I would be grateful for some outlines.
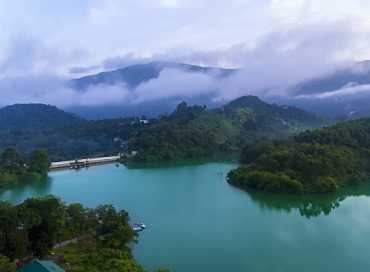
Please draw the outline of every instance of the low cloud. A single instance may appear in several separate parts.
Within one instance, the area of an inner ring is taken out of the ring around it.
[[[366,96],[370,95],[370,84],[357,85],[355,84],[348,84],[342,88],[337,90],[310,95],[300,95],[296,97],[299,99],[335,99],[349,97],[354,98],[355,95],[357,97],[365,95]]]
[[[213,74],[195,73],[178,69],[164,69],[157,78],[143,83],[131,90],[122,82],[112,85],[95,85],[84,91],[76,90],[66,84],[67,80],[57,75],[60,67],[72,62],[77,55],[82,59],[89,54],[85,52],[58,50],[30,36],[18,37],[13,40],[7,54],[0,62],[0,86],[1,94],[0,105],[17,103],[40,102],[62,106],[136,105],[163,99],[184,100],[200,97],[207,97],[210,102],[227,101],[243,95],[253,94],[265,98],[278,97],[296,97],[300,95],[291,91],[296,85],[309,80],[329,75],[344,67],[348,67],[362,73],[367,67],[352,66],[349,58],[352,47],[359,37],[351,24],[345,21],[329,22],[322,21],[293,27],[287,29],[279,29],[260,37],[253,46],[243,43],[209,51],[192,50],[181,47],[155,54],[143,55],[131,53],[106,59],[98,64],[88,66],[72,66],[69,72],[75,74],[91,73],[97,70],[112,70],[130,65],[158,60],[224,67],[238,67],[239,71],[227,77],[220,77]],[[369,86],[348,86],[335,92],[318,94],[311,99],[327,98],[367,92]]]
[[[217,78],[216,78],[209,74],[187,72],[176,69],[164,69],[160,74],[160,76],[156,79],[151,80],[140,85],[134,90],[134,96],[133,103],[139,103],[171,98],[184,99],[206,95],[212,97],[219,87]]]
[[[109,71],[118,69],[133,65],[147,63],[153,61],[159,60],[159,58],[153,56],[147,57],[135,55],[134,53],[127,53],[127,54],[120,56],[111,57],[104,60],[101,63],[89,66],[77,66],[69,68],[68,72],[73,75],[85,75],[98,72],[105,71]]]
[[[88,52],[82,49],[66,50],[58,46],[48,44],[41,39],[25,32],[19,32],[11,37],[3,49],[5,51],[2,58],[0,58],[0,77],[32,76],[37,75],[43,75],[47,78],[50,73],[56,74],[63,73],[63,67],[68,63],[72,63],[76,61],[82,61],[86,60],[88,56]]]
[[[149,56],[139,56],[132,53],[107,59],[97,66],[104,70],[108,70],[120,68],[131,65],[156,61],[181,62],[200,65],[223,67],[238,67],[240,71],[230,76],[222,79],[202,74],[198,75],[180,71],[164,71],[158,78],[142,84],[135,90],[136,102],[172,97],[181,97],[186,98],[200,95],[209,94],[211,99],[218,100],[229,100],[242,95],[252,94],[264,97],[283,96],[293,96],[297,95],[291,90],[298,84],[309,80],[326,76],[346,67],[361,70],[359,66],[350,67],[353,63],[348,59],[348,50],[355,41],[357,36],[351,24],[345,21],[329,22],[321,21],[317,23],[308,24],[288,29],[283,29],[264,35],[252,48],[242,43],[221,49],[216,49],[212,51],[194,51],[186,48],[169,50],[164,53],[153,54]]]
[[[41,75],[43,76],[11,77],[0,79],[0,88],[1,92],[0,105],[3,106],[16,103],[42,103],[56,105],[61,107],[74,106],[85,106],[112,105],[123,104],[127,102],[129,91],[124,84],[118,85],[97,85],[90,88],[83,92],[70,88],[64,79],[49,75]]]

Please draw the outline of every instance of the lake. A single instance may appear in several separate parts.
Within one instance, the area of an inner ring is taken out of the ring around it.
[[[149,271],[162,267],[170,268],[172,272],[207,271],[217,272],[234,271],[308,271],[369,271],[370,265],[370,184],[354,187],[334,194],[319,196],[285,196],[254,192],[244,192],[227,184],[225,178],[228,171],[237,165],[222,163],[210,163],[208,164],[147,169],[130,169],[112,164],[75,171],[64,171],[52,172],[48,181],[18,187],[0,194],[0,199],[18,203],[29,197],[53,194],[60,197],[66,202],[80,202],[89,207],[94,207],[100,204],[111,203],[118,208],[128,210],[133,222],[143,222],[149,227],[140,234],[139,241],[134,250],[135,258]]]

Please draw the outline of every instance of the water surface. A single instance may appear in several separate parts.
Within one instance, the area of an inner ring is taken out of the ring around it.
[[[87,170],[51,172],[49,181],[17,187],[0,194],[0,199],[18,203],[29,197],[53,194],[60,197],[67,202],[80,202],[89,207],[94,207],[100,204],[111,203],[117,207],[129,211],[133,222],[145,222],[149,228],[140,234],[139,243],[135,248],[134,253],[138,261],[150,271],[160,267],[168,267],[174,272],[205,271],[290,271],[368,271],[370,264],[370,188],[368,184],[330,195],[297,197],[276,195],[253,192],[244,192],[227,184],[225,180],[226,173],[236,165],[231,164],[212,163],[208,164],[149,169],[128,169],[122,166],[110,165],[94,167]]]

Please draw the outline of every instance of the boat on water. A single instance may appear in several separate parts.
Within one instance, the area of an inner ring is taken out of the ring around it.
[[[146,229],[146,225],[143,223],[136,223],[132,225],[132,229],[136,232],[138,232],[142,231]]]

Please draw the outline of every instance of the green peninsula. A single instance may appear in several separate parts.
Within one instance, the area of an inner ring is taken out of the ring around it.
[[[291,193],[323,193],[336,191],[340,187],[359,182],[365,179],[370,169],[370,119],[362,119],[353,121],[339,123],[333,126],[301,133],[289,140],[250,145],[243,149],[241,161],[243,165],[237,169],[230,172],[228,178],[229,183],[242,188],[251,188],[264,191]]]

